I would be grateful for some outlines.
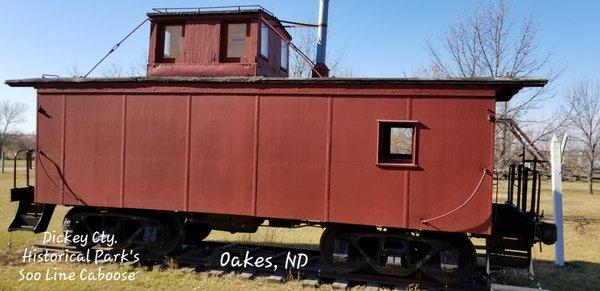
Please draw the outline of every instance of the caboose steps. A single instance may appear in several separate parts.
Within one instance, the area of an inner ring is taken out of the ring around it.
[[[47,228],[53,213],[55,206],[54,204],[35,203],[35,187],[30,184],[30,171],[33,167],[33,156],[34,150],[26,149],[21,149],[15,154],[13,168],[13,187],[11,190],[11,202],[19,202],[18,208],[15,217],[9,226],[9,231],[22,230],[38,233],[45,231]],[[20,153],[25,152],[26,168],[25,176],[26,182],[26,186],[22,187],[17,187],[17,159]]]
[[[488,259],[488,264],[490,268],[529,268],[531,261],[531,250],[534,240],[535,222],[513,205],[508,203],[504,204],[495,203],[493,206],[493,216],[496,222],[506,222],[504,223],[494,223],[492,229],[492,235],[486,238],[486,252]]]
[[[531,249],[531,245],[524,243],[519,238],[496,238],[487,240],[487,251],[488,261],[490,269],[501,268],[530,268],[532,256]]]
[[[12,188],[10,191],[11,202],[15,202],[23,200],[28,200],[33,201],[34,194],[35,190],[33,186],[29,186],[25,187],[17,188]]]
[[[15,217],[9,226],[9,231],[22,230],[38,233],[45,231],[47,228],[56,205],[37,203],[33,202],[34,196],[34,186],[28,186],[21,188],[15,188],[11,189],[11,202],[19,201],[19,205]]]

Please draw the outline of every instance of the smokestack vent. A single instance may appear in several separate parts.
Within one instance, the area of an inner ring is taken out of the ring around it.
[[[329,69],[325,63],[326,59],[327,28],[328,16],[328,10],[329,0],[319,0],[320,2],[319,8],[318,29],[316,59],[315,65],[313,73],[313,77],[329,77]]]

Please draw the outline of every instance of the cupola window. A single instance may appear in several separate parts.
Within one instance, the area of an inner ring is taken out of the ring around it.
[[[166,25],[164,28],[164,37],[163,58],[168,59],[174,59],[178,57],[180,53],[181,48],[182,32],[183,28],[182,25]]]
[[[247,36],[247,23],[231,23],[227,24],[227,28],[226,32],[227,36],[226,53],[226,57],[229,59],[237,59],[245,57]]]

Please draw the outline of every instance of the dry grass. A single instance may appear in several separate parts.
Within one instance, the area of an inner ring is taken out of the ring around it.
[[[532,280],[520,276],[505,276],[500,279],[510,283],[516,283],[533,287],[541,287],[553,290],[598,290],[600,286],[600,249],[597,244],[600,243],[600,195],[592,195],[586,194],[587,184],[583,182],[566,182],[563,186],[563,199],[565,252],[566,266],[562,268],[555,268],[554,263],[554,246],[543,246],[542,253],[536,245],[534,249],[534,268],[535,276]],[[545,209],[546,218],[552,220],[552,199],[549,182],[544,182],[542,186],[542,192],[541,209]]]
[[[220,277],[212,277],[202,273],[187,272],[176,269],[135,269],[137,274],[135,282],[117,282],[97,281],[91,282],[78,280],[72,281],[57,281],[19,282],[19,271],[24,268],[30,272],[44,272],[48,269],[56,268],[65,272],[78,272],[85,268],[92,270],[95,266],[80,264],[21,264],[22,249],[32,244],[41,242],[42,237],[28,232],[11,232],[5,231],[13,217],[17,207],[17,203],[9,203],[9,190],[12,186],[12,173],[0,174],[0,240],[0,290],[98,290],[116,289],[127,290],[167,289],[172,290],[246,290],[250,289],[265,290],[295,290],[304,288],[297,282],[290,282],[284,285],[266,282],[259,280],[244,280],[230,276]],[[287,229],[262,228],[255,234],[231,234],[226,232],[216,231],[209,236],[208,240],[220,240],[296,246],[316,246],[320,237],[321,230],[316,228]],[[62,219],[68,208],[60,206],[56,209],[48,230],[60,231]],[[113,264],[102,267],[107,271],[132,272],[131,268]]]
[[[303,289],[299,282],[291,282],[284,285],[268,283],[258,280],[247,281],[231,277],[216,278],[201,274],[186,272],[176,269],[135,269],[138,278],[133,282],[89,282],[80,280],[56,282],[18,282],[19,270],[25,268],[29,271],[39,271],[44,272],[49,268],[57,268],[64,271],[79,271],[84,268],[90,269],[90,265],[74,264],[20,264],[20,253],[23,248],[41,240],[41,236],[25,232],[7,232],[6,229],[16,209],[16,203],[7,203],[9,190],[12,185],[12,174],[6,173],[0,175],[0,241],[0,290],[20,289],[29,290],[55,290],[72,289],[103,290],[116,288],[126,290],[161,289],[186,290],[200,289],[205,290],[221,289],[232,290],[261,289],[262,290]],[[544,246],[542,254],[536,247],[534,265],[536,276],[532,279],[522,274],[515,275],[509,273],[497,277],[498,282],[547,288],[553,290],[564,290],[568,289],[585,290],[597,289],[600,284],[600,249],[596,245],[600,240],[600,195],[592,196],[585,194],[585,183],[571,182],[564,185],[565,190],[564,201],[566,252],[567,266],[558,269],[553,266],[553,247]],[[224,232],[213,232],[208,239],[283,245],[316,247],[322,230],[315,228],[286,229],[262,228],[255,234],[231,234]],[[551,218],[551,198],[547,183],[543,183],[542,209],[546,209],[546,217]],[[59,230],[62,218],[67,209],[63,207],[58,207],[51,223],[50,230]],[[119,271],[133,271],[128,267],[113,265],[105,265],[106,270]],[[12,245],[9,249],[9,241]]]

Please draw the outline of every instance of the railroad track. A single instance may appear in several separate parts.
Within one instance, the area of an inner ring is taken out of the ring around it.
[[[185,271],[204,272],[212,276],[233,276],[249,280],[253,279],[284,283],[291,280],[299,281],[303,285],[309,287],[316,287],[327,284],[336,289],[345,289],[358,286],[363,286],[370,290],[376,290],[380,288],[387,288],[397,290],[523,290],[504,286],[490,284],[483,268],[477,272],[478,276],[469,282],[450,286],[445,286],[422,275],[416,275],[407,278],[367,273],[359,274],[338,274],[323,261],[318,250],[307,248],[300,248],[218,242],[203,242],[200,246],[187,247],[178,255],[170,257],[155,257],[147,255],[141,255],[140,260],[133,265],[148,266],[164,264],[170,259],[179,268]],[[33,253],[64,253],[77,254],[82,252],[75,247],[58,244],[35,244],[32,248]],[[93,248],[90,252],[106,251],[106,249]],[[248,260],[252,265],[239,265]],[[262,264],[258,264],[259,258],[262,258]],[[124,265],[131,265],[131,262],[125,262]],[[232,258],[238,258],[234,263]],[[268,257],[270,265],[266,263]]]

